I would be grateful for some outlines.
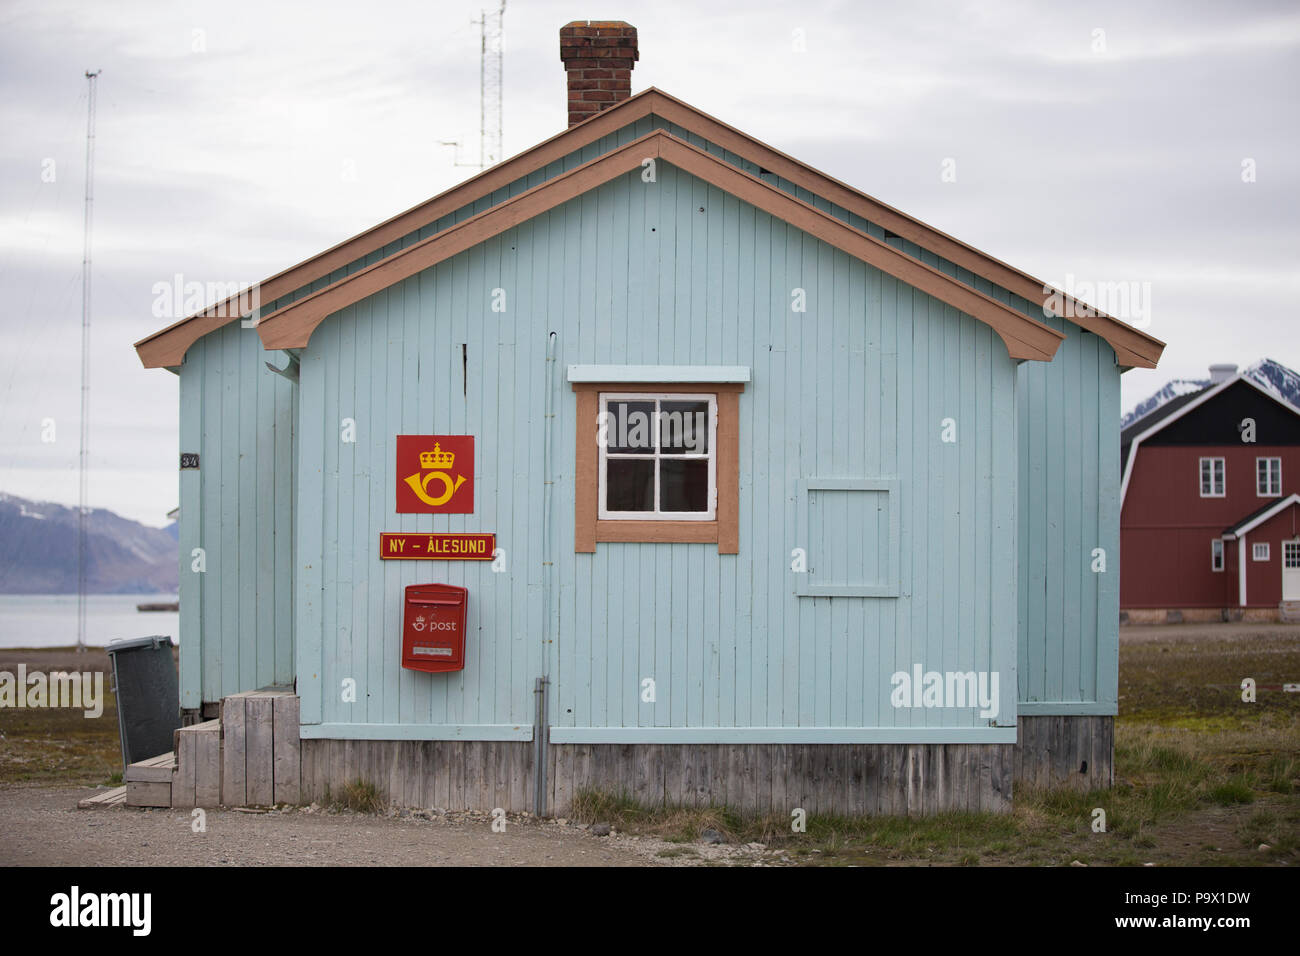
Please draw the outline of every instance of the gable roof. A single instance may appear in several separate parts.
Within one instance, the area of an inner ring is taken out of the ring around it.
[[[1204,391],[1203,389],[1178,396],[1133,422],[1121,432],[1121,453],[1120,464],[1122,472],[1127,462],[1127,458],[1134,438],[1176,413]]]
[[[1140,444],[1241,381],[1252,387],[1292,413],[1300,416],[1300,411],[1245,373],[1238,374],[1218,384],[1172,401],[1167,405],[1176,407],[1170,412],[1158,415],[1159,409],[1125,429],[1121,436],[1122,444],[1133,430],[1139,428],[1143,429],[1128,439],[1127,450],[1122,460],[1121,507],[1125,498]]]
[[[1222,538],[1238,538],[1247,533],[1289,507],[1300,503],[1300,493],[1294,493],[1289,496],[1269,503],[1240,519],[1222,532]]]
[[[1120,366],[1155,368],[1165,343],[1077,301],[1030,276],[812,168],[661,91],[651,87],[439,195],[267,280],[260,289],[262,299],[271,302],[379,249],[388,244],[643,117],[654,114],[889,231],[1049,311],[1060,304],[1071,322],[1104,338],[1114,349]],[[237,297],[231,297],[135,343],[145,367],[179,366],[188,347],[198,338],[239,317]]]
[[[661,129],[653,131],[404,249],[313,294],[279,308],[258,323],[258,333],[266,349],[304,348],[313,331],[326,317],[378,291],[415,274],[615,178],[642,167],[647,158],[661,159],[703,180],[991,326],[1002,339],[1011,358],[1050,361],[1064,335],[867,234]]]

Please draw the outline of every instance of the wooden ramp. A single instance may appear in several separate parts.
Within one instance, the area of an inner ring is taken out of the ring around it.
[[[125,804],[127,789],[126,785],[106,790],[79,801],[77,805],[79,809],[109,809],[116,806],[121,806]]]

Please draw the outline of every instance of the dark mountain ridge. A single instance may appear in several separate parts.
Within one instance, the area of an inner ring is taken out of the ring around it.
[[[0,594],[55,594],[78,592],[78,509],[52,503],[36,502],[0,492]],[[178,546],[173,530],[148,527],[98,507],[87,514],[87,580],[89,593],[176,593],[178,586]]]

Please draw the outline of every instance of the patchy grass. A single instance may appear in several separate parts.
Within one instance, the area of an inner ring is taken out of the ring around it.
[[[1300,812],[1294,805],[1284,809],[1268,809],[1255,811],[1239,825],[1239,834],[1247,843],[1258,847],[1262,845],[1269,848],[1260,852],[1267,854],[1268,861],[1293,859],[1300,848],[1300,841],[1297,836],[1300,832]]]
[[[899,817],[846,817],[814,814],[807,816],[805,833],[793,833],[789,816],[744,814],[726,807],[652,807],[641,805],[626,795],[587,790],[576,795],[569,815],[587,823],[608,823],[620,830],[683,844],[701,841],[706,830],[715,830],[727,844],[762,843],[773,849],[785,850],[794,858],[861,865],[913,859],[973,865],[981,863],[981,854],[993,847],[1011,848],[1020,835],[1015,820],[1006,814],[948,813],[914,819]]]
[[[1300,629],[1293,625],[1267,624],[1206,625],[1131,627],[1121,629],[1119,688],[1121,721],[1209,733],[1247,729],[1276,720],[1292,724],[1300,714],[1300,694],[1281,692],[1280,685],[1300,679]],[[1254,704],[1241,702],[1241,681],[1252,677],[1259,687]]]
[[[338,793],[332,793],[327,786],[324,797],[324,804],[336,810],[349,810],[359,813],[378,814],[387,810],[388,804],[387,798],[373,783],[357,778],[344,785]]]
[[[67,708],[0,708],[0,785],[94,786],[116,778],[120,786],[122,763],[115,696],[111,691],[111,664],[103,648],[88,648],[82,655],[70,648],[10,649],[0,650],[0,671],[16,672],[19,663],[26,663],[28,671],[103,672],[104,707],[100,717],[86,718],[84,710]]]
[[[1116,783],[1110,790],[1017,791],[1011,814],[950,813],[920,818],[807,816],[805,833],[793,833],[786,815],[742,815],[728,808],[645,807],[624,795],[585,792],[575,800],[572,816],[588,822],[608,822],[625,831],[682,843],[698,842],[706,828],[718,831],[728,843],[762,842],[796,863],[823,865],[1069,865],[1076,860],[1092,866],[1300,864],[1300,696],[1265,688],[1300,679],[1300,627],[1225,625],[1221,627],[1125,629],[1120,663],[1121,713],[1116,726]],[[1240,701],[1240,679],[1250,676],[1261,686],[1254,704]],[[1105,831],[1093,831],[1098,809],[1104,812]]]

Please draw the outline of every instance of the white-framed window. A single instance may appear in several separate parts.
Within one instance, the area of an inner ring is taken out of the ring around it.
[[[1282,494],[1281,457],[1261,457],[1256,459],[1257,475],[1257,497],[1276,497]]]
[[[1200,483],[1200,497],[1224,497],[1226,493],[1225,470],[1225,459],[1203,457],[1199,459]]]
[[[1252,543],[1252,561],[1268,561],[1270,558],[1270,543]]]
[[[1215,572],[1222,572],[1224,569],[1224,543],[1222,539],[1217,538],[1212,540],[1211,545],[1212,554],[1211,559],[1211,569]]]
[[[717,394],[601,392],[599,398],[598,440],[599,450],[599,518],[603,520],[717,520]]]
[[[1289,542],[1284,542],[1284,550],[1283,561],[1285,569],[1300,569],[1300,541],[1291,541]]]

